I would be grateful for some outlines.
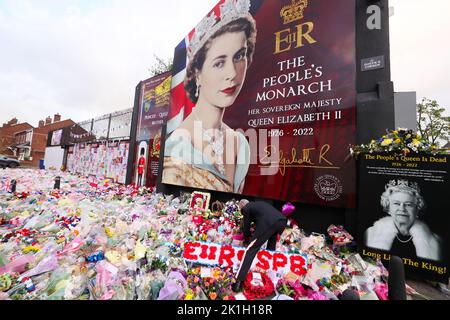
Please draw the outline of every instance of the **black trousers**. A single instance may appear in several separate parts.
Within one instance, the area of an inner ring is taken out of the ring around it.
[[[277,223],[273,225],[269,228],[264,230],[255,230],[255,233],[251,241],[251,243],[244,253],[243,260],[238,271],[237,279],[241,281],[245,281],[248,272],[251,266],[256,255],[267,240],[267,250],[271,251],[275,251],[276,247],[277,240],[277,236],[283,232],[286,226],[286,221],[280,219]]]

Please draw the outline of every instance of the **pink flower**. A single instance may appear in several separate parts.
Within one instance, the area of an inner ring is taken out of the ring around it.
[[[114,297],[115,293],[115,291],[111,289],[111,290],[108,291],[104,293],[102,297],[101,296],[100,300],[110,300]]]
[[[308,298],[311,300],[318,301],[330,300],[327,297],[322,294],[321,293],[310,290],[308,294]]]

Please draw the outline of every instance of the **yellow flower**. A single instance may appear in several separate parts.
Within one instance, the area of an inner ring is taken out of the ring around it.
[[[190,289],[188,289],[186,293],[185,300],[193,300],[194,296],[193,291]]]
[[[392,139],[386,139],[381,143],[381,147],[382,145],[383,147],[391,145],[393,141]]]
[[[212,274],[214,279],[218,279],[220,276],[220,271],[216,270],[214,270]]]
[[[35,246],[27,246],[29,247],[25,247],[23,250],[23,254],[24,253],[26,254],[31,252],[35,253],[39,251],[40,249],[39,247]]]
[[[419,140],[415,139],[414,139],[412,143],[412,144],[414,147],[418,147],[422,144],[421,143]]]
[[[398,144],[402,143],[401,142],[401,139],[398,138],[395,142]]]
[[[113,233],[112,233],[110,228],[106,227],[105,229],[105,233],[109,239],[110,238],[113,237]]]
[[[396,135],[399,133],[396,129],[393,133]]]

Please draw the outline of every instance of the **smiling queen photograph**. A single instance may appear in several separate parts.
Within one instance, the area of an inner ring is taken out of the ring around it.
[[[187,49],[188,61],[184,83],[186,94],[195,105],[192,111],[175,131],[171,133],[165,142],[164,165],[162,183],[242,194],[250,160],[250,149],[248,141],[242,133],[231,128],[222,121],[226,111],[232,107],[240,93],[245,81],[247,72],[252,62],[256,40],[256,23],[250,12],[250,0],[225,0],[220,7],[220,14],[214,11],[202,20],[195,30]]]
[[[372,227],[368,228],[365,233],[365,243],[367,247],[388,251],[395,255],[411,258],[419,258],[437,261],[441,261],[443,258],[442,248],[443,242],[440,236],[432,231],[429,227],[422,219],[426,208],[426,204],[418,184],[414,182],[403,179],[392,180],[387,183],[380,199],[380,203],[385,215],[374,223]]]

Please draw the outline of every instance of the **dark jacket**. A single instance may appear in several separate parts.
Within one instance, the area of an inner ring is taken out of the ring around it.
[[[242,209],[243,219],[244,219],[243,228],[244,236],[247,238],[251,237],[250,225],[253,221],[256,225],[255,233],[259,233],[272,228],[274,224],[281,220],[282,221],[287,222],[287,218],[278,210],[271,205],[265,202],[250,202]]]

